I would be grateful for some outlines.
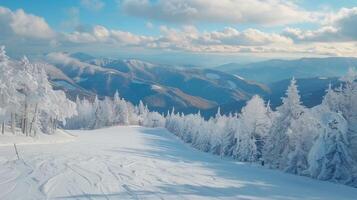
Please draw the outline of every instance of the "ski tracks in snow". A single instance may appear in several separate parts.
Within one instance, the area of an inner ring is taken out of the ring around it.
[[[285,174],[279,172],[251,167],[244,164],[236,164],[230,161],[223,161],[214,156],[193,150],[162,130],[148,129],[136,127],[115,127],[93,131],[73,131],[72,134],[78,135],[77,140],[69,143],[45,145],[33,145],[19,146],[23,160],[14,160],[14,156],[4,147],[0,148],[0,200],[45,199],[102,199],[106,200],[125,199],[233,199],[255,200],[288,199],[353,199],[357,194],[357,189]],[[334,198],[340,197],[339,192],[347,198]],[[304,194],[311,194],[305,197]]]

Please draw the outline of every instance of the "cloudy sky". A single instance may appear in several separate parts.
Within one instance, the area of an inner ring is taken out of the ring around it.
[[[357,56],[357,2],[350,0],[249,0],[111,0],[63,0],[59,1],[37,0],[32,1],[20,0],[0,0],[0,45],[5,45],[10,55],[19,56],[25,54],[31,56],[42,55],[51,51],[85,52],[100,56],[105,56],[123,58],[137,58],[152,61],[167,63],[205,65],[215,65],[232,62],[248,62],[258,60],[274,58],[317,57],[328,56]]]

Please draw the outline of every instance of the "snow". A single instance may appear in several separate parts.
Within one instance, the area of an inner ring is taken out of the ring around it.
[[[135,59],[126,59],[124,60],[123,60],[127,65],[135,68],[150,68],[155,66],[154,64],[147,62]]]
[[[212,73],[206,73],[206,77],[212,79],[216,79],[214,80],[219,79],[221,78],[220,75]]]
[[[237,85],[232,81],[228,80],[227,82],[231,90],[232,89],[237,89]]]
[[[164,89],[160,86],[158,85],[153,84],[155,85],[151,85],[151,89],[154,90],[156,90],[159,91]]]
[[[59,86],[65,88],[69,90],[74,90],[77,88],[75,87],[71,84],[66,81],[60,80],[56,80],[52,82],[57,86]]]
[[[87,76],[86,78],[80,77],[75,77],[74,80],[78,83],[80,83],[88,80]]]
[[[49,135],[40,133],[35,137],[27,137],[22,134],[18,133],[15,135],[9,132],[5,132],[5,134],[4,135],[0,135],[0,147],[3,146],[11,146],[15,143],[18,145],[43,144],[47,144],[62,143],[74,141],[76,137],[70,134],[69,134],[62,130],[58,130],[54,133],[56,134]]]
[[[237,78],[242,80],[246,80],[244,78],[238,75],[233,75]]]
[[[69,131],[69,133],[78,136],[72,142],[57,144],[25,145],[18,145],[19,155],[24,160],[17,160],[12,146],[0,146],[0,199],[8,200],[23,199],[182,199],[250,199],[254,200],[289,199],[356,199],[357,189],[341,185],[314,180],[306,177],[297,176],[242,163],[201,152],[193,149],[162,128],[144,128],[136,126],[123,126],[87,131],[83,130]]]

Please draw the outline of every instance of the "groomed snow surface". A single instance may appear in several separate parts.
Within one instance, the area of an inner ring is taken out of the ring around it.
[[[0,200],[29,199],[156,199],[250,199],[254,200],[271,199],[282,199],[286,200],[297,199],[319,199],[323,200],[332,199],[341,200],[357,198],[357,189],[345,186],[298,176],[237,162],[233,160],[225,159],[195,150],[177,139],[164,129],[154,129],[133,126],[129,127],[114,127],[89,131],[70,131],[71,134],[77,136],[65,143],[59,143],[24,145],[17,145],[22,160],[17,160],[13,146],[0,146]]]

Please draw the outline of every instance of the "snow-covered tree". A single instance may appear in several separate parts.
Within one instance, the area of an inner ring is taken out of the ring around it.
[[[225,125],[223,128],[223,136],[221,154],[222,154],[226,156],[233,156],[233,153],[236,148],[237,142],[236,136],[238,133],[238,131],[239,127],[237,122],[238,120],[236,115],[232,116],[231,114],[226,118]]]
[[[237,158],[242,161],[247,161],[251,162],[256,161],[262,156],[262,151],[266,138],[271,126],[271,120],[268,115],[268,109],[265,105],[264,100],[257,95],[252,97],[252,98],[243,109],[239,117],[239,133],[237,136],[237,147],[235,153],[234,153]]]
[[[288,159],[286,165],[285,171],[291,173],[302,175],[308,175],[307,168],[308,170],[308,154],[311,149],[315,139],[319,134],[321,126],[320,121],[311,114],[310,110],[306,109],[302,115],[297,119],[292,121],[291,126],[288,133],[289,137],[288,155]]]
[[[224,155],[223,146],[225,138],[224,129],[227,120],[225,116],[221,115],[221,112],[219,107],[213,120],[209,121],[212,123],[208,126],[210,126],[211,132],[211,140],[210,145],[211,143],[211,149],[210,151],[214,154],[220,155],[222,156]]]
[[[350,144],[347,136],[348,126],[347,122],[341,114],[333,111],[325,110],[326,112],[322,113],[321,120],[323,127],[323,132],[319,136],[310,152],[309,157],[309,170],[311,177],[323,180],[328,180],[341,183],[348,184],[352,184],[356,186],[356,162],[353,160],[349,146]]]
[[[357,72],[352,68],[350,68],[347,74],[340,79],[343,83],[339,87],[334,90],[330,85],[324,100],[323,104],[327,105],[330,109],[337,112],[341,112],[344,117],[350,125],[357,122],[357,100],[356,102],[357,96]]]
[[[165,119],[162,115],[157,112],[148,112],[146,117],[143,121],[143,126],[150,127],[164,127],[165,125]]]
[[[138,107],[138,111],[139,125],[142,125],[144,120],[145,119],[148,112],[149,112],[147,106],[140,100]]]
[[[291,150],[291,146],[290,135],[295,134],[295,131],[292,126],[294,122],[300,118],[306,111],[300,100],[300,96],[297,89],[296,80],[293,78],[286,92],[286,96],[282,100],[283,104],[277,108],[278,116],[274,119],[273,124],[268,134],[266,144],[264,148],[263,157],[266,162],[273,168],[285,169],[287,166],[288,156]]]
[[[347,120],[348,126],[347,137],[351,144],[349,147],[352,153],[352,156],[355,161],[357,161],[357,125],[356,127],[357,121],[357,72],[352,68],[350,68],[347,74],[341,78],[342,84],[338,87],[333,90],[330,86],[327,92],[322,104],[328,107],[332,111],[341,113],[343,117]]]
[[[10,59],[9,58],[6,54],[5,47],[1,45],[0,50],[0,115],[1,131],[4,135],[5,127],[5,125],[9,111],[11,113],[12,125],[12,131],[14,132],[14,117],[13,113],[15,109],[19,106],[19,94],[16,89],[16,83],[14,80],[16,73],[15,69],[14,68],[14,63],[11,63]]]
[[[40,131],[47,133],[47,127],[53,127],[54,130],[58,122],[61,122],[75,114],[75,105],[66,98],[65,94],[61,91],[54,91],[43,68],[44,64],[36,64],[30,63],[26,56],[19,61],[13,61],[8,58],[5,53],[4,47],[0,47],[0,52],[0,108],[1,114],[0,118],[2,122],[2,127],[4,127],[7,119],[12,119],[10,124],[12,132],[15,133],[16,119],[17,117],[20,121],[20,127],[23,134],[35,136]],[[63,105],[70,109],[64,111]]]
[[[116,124],[120,124],[125,125],[129,124],[129,112],[127,102],[123,99],[120,98],[118,91],[117,90],[114,96],[114,123]]]

